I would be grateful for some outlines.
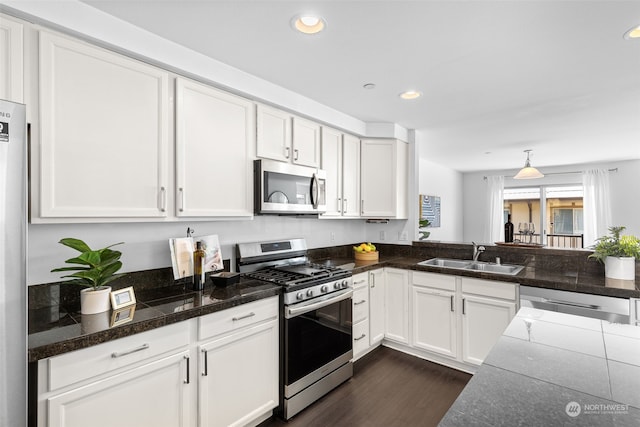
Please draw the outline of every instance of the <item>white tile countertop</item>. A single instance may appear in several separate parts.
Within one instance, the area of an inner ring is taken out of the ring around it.
[[[640,327],[621,324],[525,307],[521,308],[489,355],[440,423],[440,427],[465,426],[537,426],[568,425],[591,426],[640,426]]]

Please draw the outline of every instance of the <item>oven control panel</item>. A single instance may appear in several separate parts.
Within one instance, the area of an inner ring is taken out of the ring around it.
[[[332,280],[319,284],[288,292],[284,293],[284,305],[290,305],[302,302],[334,292],[353,287],[352,278],[351,276],[345,277],[336,280]]]

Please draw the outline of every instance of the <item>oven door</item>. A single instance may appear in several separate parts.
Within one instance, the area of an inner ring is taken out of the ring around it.
[[[285,307],[284,336],[284,392],[285,398],[289,398],[351,360],[352,356],[352,290],[348,289],[302,303]]]
[[[265,160],[256,160],[254,164],[255,186],[255,214],[315,214],[325,212],[326,208],[325,194],[326,190],[326,174],[323,170],[280,162]]]

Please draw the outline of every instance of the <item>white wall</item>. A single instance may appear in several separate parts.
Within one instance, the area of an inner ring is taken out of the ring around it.
[[[640,236],[640,200],[638,186],[640,182],[640,160],[628,160],[628,161],[541,168],[542,173],[554,173],[580,171],[596,168],[611,169],[618,168],[617,172],[610,173],[610,181],[613,225],[622,225],[626,226],[625,234]],[[488,224],[488,212],[485,176],[494,175],[504,175],[508,177],[514,176],[517,170],[501,170],[497,171],[486,171],[464,174],[463,180],[464,210],[464,241],[484,242],[485,231]],[[546,176],[529,182],[514,180],[510,178],[505,178],[505,187],[513,186],[573,184],[582,182],[581,173]]]
[[[413,200],[409,202],[418,210],[418,194],[439,196],[441,201],[441,227],[429,227],[430,235],[428,240],[434,240],[454,242],[459,242],[463,240],[463,207],[466,201],[463,197],[463,174],[457,171],[434,163],[429,160],[429,141],[425,141],[423,133],[416,132],[416,140],[419,150],[419,171],[418,190]]]
[[[118,242],[126,242],[116,248],[122,252],[123,272],[151,269],[171,266],[168,238],[186,236],[187,227],[194,229],[194,237],[211,234],[218,234],[224,258],[230,258],[235,265],[235,244],[239,242],[259,241],[295,237],[305,237],[310,248],[348,244],[364,240],[365,232],[365,220],[324,220],[296,217],[258,216],[252,220],[236,221],[152,223],[80,224],[29,225],[28,280],[29,285],[59,281],[60,273],[49,273],[52,268],[63,266],[64,261],[77,253],[57,243],[61,239],[67,237],[80,238],[96,249]]]

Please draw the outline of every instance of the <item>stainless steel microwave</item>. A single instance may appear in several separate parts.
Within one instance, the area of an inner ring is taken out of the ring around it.
[[[256,214],[302,215],[307,214],[318,214],[326,211],[326,172],[315,168],[290,164],[282,162],[261,159],[254,161],[254,190],[255,194],[254,201],[254,209]]]

